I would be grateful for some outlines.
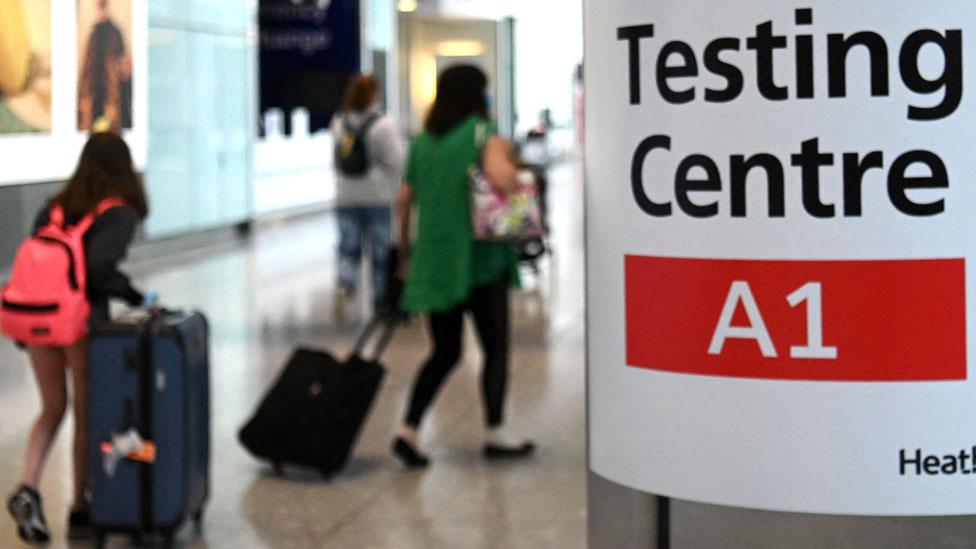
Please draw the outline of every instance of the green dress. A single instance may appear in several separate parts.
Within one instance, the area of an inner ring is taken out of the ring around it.
[[[465,302],[474,288],[492,283],[507,275],[512,284],[518,284],[517,257],[513,246],[506,243],[473,241],[471,224],[471,206],[468,179],[470,168],[479,164],[483,145],[487,137],[495,133],[495,125],[474,114],[444,135],[436,136],[424,131],[413,143],[407,164],[406,181],[411,185],[418,211],[417,241],[414,245],[401,306],[406,310],[414,313],[446,312]]]

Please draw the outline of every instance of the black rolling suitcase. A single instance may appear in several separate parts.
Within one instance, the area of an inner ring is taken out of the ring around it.
[[[167,546],[171,546],[175,532],[187,519],[194,518],[199,529],[209,491],[210,429],[208,325],[205,318],[198,313],[156,311],[144,316],[95,327],[91,337],[89,384],[89,478],[92,497],[91,517],[99,548],[103,546],[107,533],[128,533],[138,540],[145,534],[162,534]]]
[[[326,477],[332,477],[345,466],[384,377],[385,370],[378,360],[391,339],[399,319],[395,312],[389,311],[373,319],[360,337],[350,359],[340,362],[327,352],[308,349],[297,350],[281,375],[264,398],[253,418],[240,430],[239,440],[254,456],[270,462],[279,473],[284,465],[296,465],[318,470]],[[380,327],[382,332],[371,359],[363,358],[365,346]]]

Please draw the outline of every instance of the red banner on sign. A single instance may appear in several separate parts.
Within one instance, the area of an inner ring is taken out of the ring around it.
[[[627,363],[634,367],[690,374],[747,378],[850,382],[967,380],[966,284],[964,259],[876,261],[780,261],[706,260],[627,256],[625,260],[626,282],[626,327]]]

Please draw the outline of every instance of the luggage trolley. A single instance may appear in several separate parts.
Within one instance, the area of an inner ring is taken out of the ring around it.
[[[547,242],[549,234],[548,209],[548,181],[547,172],[550,161],[548,149],[548,137],[546,132],[539,130],[531,130],[527,135],[525,142],[519,145],[519,155],[522,167],[532,172],[536,179],[538,187],[540,208],[542,216],[543,235],[538,238],[521,242],[517,245],[520,263],[528,266],[536,273],[540,271],[539,260],[550,251]]]

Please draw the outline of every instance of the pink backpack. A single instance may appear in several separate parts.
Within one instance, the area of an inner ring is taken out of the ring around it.
[[[87,214],[77,225],[67,226],[63,207],[53,206],[50,213],[50,222],[24,241],[18,250],[9,283],[0,290],[0,332],[17,342],[34,345],[55,346],[70,346],[82,340],[87,334],[91,307],[87,297],[86,270],[84,236],[95,221],[96,214]],[[123,201],[114,198],[102,201],[96,210],[98,216],[111,208],[124,205]]]

